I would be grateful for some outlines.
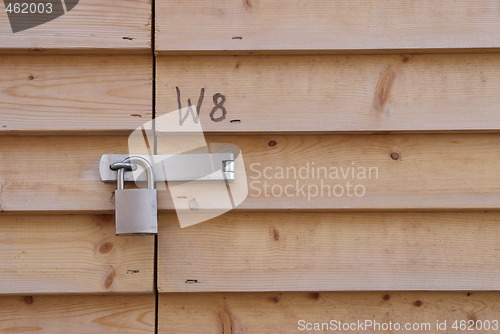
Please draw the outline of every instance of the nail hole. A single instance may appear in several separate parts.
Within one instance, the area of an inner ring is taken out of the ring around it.
[[[33,74],[32,76],[31,74],[29,77],[29,80],[33,80],[34,78]]]
[[[399,153],[395,152],[392,152],[390,155],[391,159],[394,160],[398,160],[399,158]]]
[[[139,270],[127,270],[127,274],[133,274],[138,273],[141,271]]]
[[[277,142],[274,140],[272,140],[268,142],[268,144],[271,148],[272,147],[276,146]]]

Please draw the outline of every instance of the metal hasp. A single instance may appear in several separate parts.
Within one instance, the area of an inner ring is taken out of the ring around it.
[[[154,181],[227,181],[231,181],[235,180],[235,152],[229,151],[224,153],[187,154],[167,155],[133,155],[134,156],[146,160],[153,168]],[[117,170],[113,170],[109,167],[114,164],[123,162],[131,155],[121,154],[106,154],[101,157],[99,168],[100,177],[103,182],[117,182]],[[124,173],[124,181],[146,181],[147,177],[144,167],[140,164],[133,164],[133,171]]]

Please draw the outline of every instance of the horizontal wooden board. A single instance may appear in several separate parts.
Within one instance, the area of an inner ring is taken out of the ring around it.
[[[210,294],[161,294],[159,306],[159,333],[181,333],[190,334],[219,333],[258,334],[323,333],[381,333],[398,332],[393,330],[380,330],[374,327],[351,330],[326,330],[308,331],[300,328],[301,320],[307,323],[338,321],[349,323],[367,320],[377,321],[379,324],[398,323],[402,326],[416,324],[420,329],[412,332],[419,333],[460,333],[451,328],[456,320],[471,324],[471,332],[487,333],[476,329],[487,321],[498,321],[500,310],[500,294],[496,292],[467,293],[463,292],[392,292],[388,293],[354,292],[333,293],[329,292],[313,292],[311,293],[254,293],[250,294],[238,293]],[[447,321],[446,330],[436,331],[437,321],[441,323]],[[426,330],[427,324],[431,324],[431,330]],[[492,334],[499,330],[490,330]],[[399,332],[411,332],[403,330]]]
[[[147,0],[132,0],[128,1],[112,0],[107,1],[91,0],[80,0],[69,12],[66,4],[65,14],[50,21],[26,30],[13,32],[7,14],[6,7],[0,11],[0,34],[2,38],[2,43],[0,47],[0,53],[83,53],[140,53],[147,54],[151,52],[151,2]]]
[[[400,50],[425,51],[442,51],[499,49],[500,41],[497,32],[500,28],[499,12],[500,4],[493,0],[476,1],[472,0],[459,0],[404,2],[394,0],[381,2],[376,0],[332,1],[327,0],[291,2],[284,0],[263,1],[257,0],[236,1],[224,0],[201,4],[196,1],[159,1],[156,5],[156,49],[162,53],[219,53],[332,52],[364,52]]]
[[[500,161],[500,155],[493,154],[500,143],[500,134],[463,134],[437,135],[324,135],[212,136],[208,138],[211,143],[232,143],[240,148],[246,170],[246,179],[248,187],[248,198],[237,208],[244,209],[447,209],[476,209],[499,208],[500,177],[496,171]],[[195,214],[206,208],[218,208],[213,199],[226,194],[219,193],[218,185],[207,183],[196,190],[176,191],[176,206],[187,210],[192,202],[196,202]],[[158,137],[158,150],[169,145],[174,140],[168,135]],[[242,164],[237,164],[236,184],[245,182]],[[226,151],[223,145],[219,151]]]
[[[414,290],[500,290],[500,251],[497,240],[500,236],[500,213],[359,213],[231,213],[182,230],[173,217],[164,214],[161,218],[159,237],[159,290],[163,292],[237,291],[297,291]]]
[[[72,55],[42,56],[16,56],[10,55],[0,57],[0,134],[18,131],[119,131],[132,130],[146,122],[152,118],[152,65],[150,56],[76,56]]]
[[[75,213],[88,211],[101,212],[114,210],[114,192],[116,184],[106,184],[100,181],[98,168],[102,154],[115,153],[127,153],[127,138],[122,136],[0,136],[0,157],[4,163],[4,170],[0,175],[0,179],[2,183],[0,201],[2,211],[61,211]]]
[[[115,236],[114,215],[92,216],[76,215],[44,216],[28,215],[24,216],[0,215],[0,222],[0,294],[11,294],[95,293],[122,292],[153,292],[154,237]],[[0,317],[0,327],[2,322]]]
[[[155,295],[74,296],[35,296],[27,295],[18,297],[0,297],[0,333],[21,333],[62,334],[70,333],[77,334],[100,334],[105,333],[128,334],[143,334],[155,332]]]
[[[205,132],[313,132],[436,131],[459,131],[463,130],[490,131],[500,129],[500,58],[494,54],[424,55],[377,55],[281,56],[157,57],[157,116],[178,110],[180,101],[181,107],[188,107],[188,98],[197,106],[203,88],[203,99],[200,110],[200,120]],[[222,98],[215,94],[224,94],[225,101],[221,104]],[[216,104],[224,107],[226,114],[220,107],[216,109]]]
[[[210,143],[231,143],[240,147],[247,172],[248,196],[238,209],[322,209],[326,210],[419,209],[500,209],[498,194],[500,187],[500,156],[495,153],[500,143],[500,134],[436,134],[432,135],[329,135],[208,136]],[[73,211],[111,212],[114,208],[113,192],[117,184],[100,182],[98,167],[102,154],[128,153],[127,138],[122,136],[0,136],[0,158],[2,162],[0,208],[4,211]],[[220,184],[205,183],[201,189],[186,191],[176,199],[179,208],[187,210],[194,198],[198,214],[206,209],[225,208],[211,200],[220,196]],[[168,192],[161,190],[159,194],[159,209],[173,209]],[[237,184],[245,184],[243,165],[237,165]],[[171,142],[172,138],[161,136],[158,140],[158,151]]]

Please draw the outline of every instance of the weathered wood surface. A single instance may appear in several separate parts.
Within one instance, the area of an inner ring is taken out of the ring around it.
[[[236,1],[225,0],[208,2],[188,1],[160,1],[156,3],[156,50],[163,54],[196,53],[212,54],[229,53],[307,53],[330,52],[388,52],[392,51],[451,52],[497,50],[500,45],[500,22],[498,15],[500,4],[493,0],[476,1],[472,0],[419,1],[403,2],[398,1],[356,0],[331,1],[327,0],[290,2],[285,0],[264,1],[258,0],[248,0]]]
[[[10,55],[0,57],[0,134],[24,131],[48,132],[53,133],[64,131],[106,131],[110,132],[123,131],[131,131],[152,118],[151,90],[152,64],[150,56],[83,56],[79,55],[33,56]]]
[[[204,89],[203,102],[200,109],[200,118],[204,131],[229,133],[250,132],[365,132],[386,131],[427,132],[471,130],[478,131],[492,131],[500,129],[500,58],[494,54],[462,54],[458,55],[382,55],[279,56],[157,57],[157,116],[177,110],[179,97],[182,107],[187,107],[189,98],[195,106],[200,98],[200,91]],[[214,109],[214,94],[224,94],[225,102],[218,98],[217,103],[225,108],[226,115],[220,107]]]
[[[244,209],[321,209],[325,210],[432,209],[496,209],[500,207],[497,194],[500,187],[500,178],[498,171],[500,156],[495,153],[500,143],[500,134],[437,134],[433,135],[323,135],[211,136],[207,139],[213,143],[233,143],[241,148],[247,172],[248,198],[237,208]],[[128,153],[127,138],[120,136],[26,136],[22,137],[4,136],[0,138],[0,157],[2,161],[0,208],[4,211],[44,211],[113,212],[115,183],[104,184],[99,177],[98,166],[101,155],[107,153]],[[187,192],[179,205],[188,209],[188,203],[195,197],[199,209],[218,208],[197,193]],[[159,191],[159,206],[161,210],[173,208],[167,191]],[[214,185],[207,182],[203,187],[203,194],[210,194]],[[312,173],[313,167],[327,168],[327,175],[322,168],[315,179]],[[243,181],[242,166],[237,166],[238,180]],[[293,171],[299,172],[304,169],[303,177],[295,178]],[[289,175],[280,174],[283,168],[289,168]],[[160,137],[158,141],[159,148],[167,138]],[[322,181],[327,187],[321,194]]]
[[[497,241],[500,236],[500,214],[496,212],[426,213],[272,213],[230,213],[199,225],[181,229],[172,214],[161,215],[159,237],[159,290],[163,292],[270,291],[288,291],[453,290],[500,290],[499,274],[500,254]]]
[[[2,36],[2,42],[0,46],[0,53],[85,53],[89,54],[104,53],[134,53],[151,54],[151,15],[152,9],[150,0],[132,0],[128,1],[114,0],[101,1],[97,0],[80,0],[77,5],[63,15],[53,20],[24,31],[13,33],[7,15],[6,8],[2,5],[0,13],[0,36]]]
[[[154,284],[154,237],[116,236],[114,216],[110,215],[89,216],[83,215],[62,215],[52,216],[18,215],[2,214],[0,218],[0,280],[0,294],[44,294],[65,293],[152,292]]]
[[[400,323],[403,327],[406,323],[417,324],[421,329],[413,332],[417,333],[436,333],[436,321],[442,322],[447,321],[447,330],[441,332],[452,333],[458,332],[451,328],[455,320],[463,320],[472,323],[472,332],[487,333],[476,329],[480,321],[497,320],[500,310],[500,294],[496,292],[346,292],[339,293],[327,292],[280,293],[266,293],[180,294],[161,294],[159,306],[159,334],[174,333],[196,334],[215,333],[264,334],[286,334],[307,332],[299,329],[299,321],[303,320],[309,323],[335,320],[348,323],[373,319],[379,323]],[[336,331],[340,333],[354,332],[371,333],[383,333],[392,331],[374,330],[372,327],[357,331]],[[426,323],[431,323],[431,330],[423,330]],[[334,331],[313,331],[320,333],[330,333]]]
[[[105,333],[128,334],[143,334],[155,332],[155,295],[124,295],[102,296],[83,295],[61,296],[27,296],[8,297],[4,296],[0,297],[0,333],[24,333],[57,334],[100,334]]]

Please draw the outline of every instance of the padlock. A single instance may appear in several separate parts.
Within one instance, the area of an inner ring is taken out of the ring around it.
[[[150,163],[142,157],[131,156],[123,160],[123,164],[129,162],[138,164],[144,167],[147,173],[148,180],[148,189],[124,189],[124,178],[125,168],[119,168],[117,172],[117,189],[115,192],[116,235],[131,234],[156,234],[158,230],[157,211],[157,192],[154,186],[155,184],[153,169]]]

